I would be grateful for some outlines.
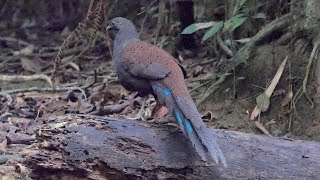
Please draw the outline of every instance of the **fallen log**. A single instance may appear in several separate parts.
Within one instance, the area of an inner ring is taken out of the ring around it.
[[[187,140],[178,128],[172,125],[128,120],[113,120],[97,117],[85,117],[74,115],[53,118],[50,122],[42,128],[41,135],[37,137],[39,152],[27,155],[27,163],[32,166],[35,179],[116,179],[165,179],[169,178],[178,179],[316,179],[320,177],[320,143],[300,140],[289,140],[274,138],[258,135],[218,130],[213,130],[216,139],[221,146],[227,160],[228,166],[224,167],[216,164],[209,165],[201,161]]]

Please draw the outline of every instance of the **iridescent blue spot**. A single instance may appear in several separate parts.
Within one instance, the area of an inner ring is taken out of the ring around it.
[[[177,112],[175,112],[175,115],[177,120],[181,125],[182,123],[182,119],[179,113]]]
[[[184,124],[186,124],[186,128],[189,133],[192,133],[193,129],[191,124],[188,119],[187,121],[186,119],[186,123]]]
[[[162,88],[160,86],[156,85],[154,85],[155,92],[156,91],[162,91]]]
[[[170,95],[171,93],[168,89],[164,89],[163,91],[166,96]]]

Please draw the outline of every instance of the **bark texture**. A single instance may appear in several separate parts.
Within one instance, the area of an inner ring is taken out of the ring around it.
[[[74,116],[64,116],[53,119],[52,123],[46,125],[38,139],[40,149],[37,153],[29,154],[28,162],[34,169],[34,178],[48,178],[54,179],[58,178],[97,179],[163,179],[167,178],[182,179],[296,179],[317,179],[320,175],[320,144],[315,142],[287,140],[245,133],[214,130],[215,137],[227,157],[228,168],[215,164],[209,165],[202,162],[178,128],[167,124],[150,123],[127,120],[108,120],[97,117],[93,118]],[[62,127],[56,128],[60,122],[68,123]]]

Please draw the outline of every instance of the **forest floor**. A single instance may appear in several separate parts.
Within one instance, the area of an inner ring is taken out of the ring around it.
[[[126,91],[117,81],[108,47],[103,39],[104,35],[98,34],[99,39],[90,51],[79,57],[76,56],[83,51],[84,45],[83,41],[67,50],[63,59],[63,69],[58,73],[57,78],[61,86],[76,87],[92,84],[85,88],[85,94],[78,90],[67,90],[59,92],[41,92],[25,90],[31,87],[44,88],[49,86],[47,80],[19,81],[0,81],[1,92],[19,89],[26,89],[18,93],[12,93],[13,102],[7,107],[8,98],[0,96],[0,109],[4,110],[1,115],[0,132],[0,151],[11,153],[9,148],[27,148],[31,147],[41,125],[46,124],[51,117],[67,114],[73,114],[77,113],[103,115],[113,117],[134,117],[139,111],[143,101],[141,97],[137,97],[135,93]],[[258,134],[263,134],[248,117],[256,105],[256,97],[264,91],[271,81],[283,59],[291,53],[288,64],[291,64],[291,69],[287,66],[272,96],[269,109],[260,115],[260,121],[265,128],[272,136],[320,141],[320,118],[311,106],[306,97],[302,96],[295,104],[295,110],[282,102],[290,91],[289,80],[293,83],[293,92],[297,91],[301,85],[309,55],[310,47],[303,53],[298,48],[292,51],[288,45],[283,46],[273,43],[258,46],[255,57],[245,66],[240,68],[225,81],[214,94],[198,107],[206,123],[210,126],[221,129],[232,130]],[[61,31],[57,31],[43,28],[40,30],[36,28],[23,28],[15,33],[10,29],[0,32],[0,75],[12,75],[10,76],[41,74],[50,76],[53,68],[53,63],[59,47],[70,31],[68,26]],[[212,57],[202,56],[196,56],[192,58],[186,58],[182,62],[188,73],[187,84],[190,90],[210,80],[214,80],[223,74],[215,70],[216,65]],[[151,112],[155,104],[153,97],[149,96],[143,115],[145,121],[154,121],[150,118]],[[205,91],[210,83],[191,92],[196,102]],[[308,87],[308,93],[311,98],[315,95],[316,87],[311,78]],[[196,54],[206,54],[205,49]],[[206,61],[212,62],[205,64],[200,64]],[[305,43],[297,42],[297,46]],[[60,122],[57,127],[64,126]],[[164,118],[172,120],[170,116]],[[16,145],[17,144],[24,144],[24,146]]]

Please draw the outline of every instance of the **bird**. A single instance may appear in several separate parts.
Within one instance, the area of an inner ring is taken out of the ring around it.
[[[122,17],[116,17],[108,22],[107,31],[113,30],[115,32],[113,52],[114,65],[117,76],[120,83],[124,88],[130,91],[137,91],[142,95],[152,94],[155,98],[158,106],[165,106],[170,114],[174,117],[181,130],[187,137],[202,160],[206,162],[215,162],[219,165],[219,161],[226,167],[227,165],[225,157],[219,145],[214,139],[213,134],[207,127],[203,121],[201,115],[197,109],[195,104],[188,90],[184,79],[186,75],[185,71],[177,60],[166,51],[150,43],[140,40],[139,35],[132,21]]]

